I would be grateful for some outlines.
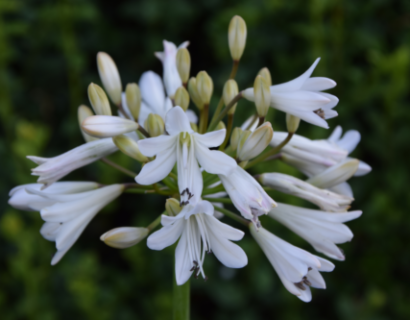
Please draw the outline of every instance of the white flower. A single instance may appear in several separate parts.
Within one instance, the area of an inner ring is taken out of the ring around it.
[[[132,132],[138,129],[138,124],[134,121],[117,116],[99,115],[95,115],[86,118],[82,123],[81,128],[88,134],[95,137],[101,138],[114,137],[123,134]]]
[[[121,227],[117,228],[114,228],[103,234],[100,238],[106,244],[114,248],[122,249],[130,247],[135,245],[145,238],[149,234],[149,229],[145,228],[137,227]]]
[[[218,175],[221,180],[233,203],[240,213],[247,219],[251,220],[257,227],[259,224],[258,216],[268,213],[276,205],[275,201],[271,199],[256,180],[241,167],[237,166],[235,170],[230,175]]]
[[[190,126],[188,118],[184,112],[180,107],[174,107],[168,112],[166,117],[165,126],[168,136],[163,135],[158,137],[141,140],[139,146],[141,153],[149,157],[156,156],[155,160],[146,164],[136,178],[137,183],[145,185],[150,185],[163,179],[170,173],[176,161],[178,169],[178,182],[181,193],[185,190],[183,202],[188,201],[191,196],[200,197],[200,193],[192,191],[197,189],[202,191],[202,177],[198,167],[198,162],[204,170],[212,174],[229,174],[237,165],[233,159],[222,152],[209,150],[209,148],[218,146],[223,142],[225,135],[225,129],[204,134],[203,135],[193,132]]]
[[[270,87],[271,100],[270,105],[274,108],[295,116],[305,121],[321,127],[328,128],[328,123],[324,120],[338,116],[337,112],[332,110],[338,103],[339,99],[331,94],[320,92],[332,88],[337,84],[333,80],[321,77],[310,77],[320,59],[319,57],[306,72],[297,78],[291,81],[282,84],[276,85]],[[254,101],[254,88],[248,88],[243,93],[244,97],[250,101]]]
[[[10,205],[17,209],[27,211],[38,211],[47,206],[51,205],[55,203],[55,201],[43,197],[36,194],[27,193],[26,188],[40,191],[44,185],[37,183],[28,184],[18,186],[12,189],[9,194],[10,198],[8,202]],[[98,188],[98,183],[92,182],[56,182],[43,191],[49,194],[71,194],[83,192]]]
[[[353,237],[351,230],[343,223],[357,218],[361,216],[362,212],[358,211],[345,212],[335,213],[309,209],[278,203],[278,206],[270,211],[268,215],[286,226],[301,237],[307,241],[319,252],[323,253],[332,258],[339,260],[345,260],[343,252],[335,245],[350,241]]]
[[[156,52],[155,54],[163,64],[163,79],[166,91],[168,96],[173,97],[177,89],[182,86],[182,82],[179,75],[177,68],[176,61],[176,56],[178,49],[182,48],[186,48],[190,43],[187,41],[183,43],[177,48],[175,44],[171,42],[164,40],[163,42],[164,48],[164,52]]]
[[[164,87],[161,79],[159,75],[151,71],[148,71],[143,73],[140,79],[139,85],[141,93],[142,100],[140,112],[138,121],[140,125],[144,125],[145,121],[150,113],[158,114],[165,120],[166,113],[173,107],[172,102],[170,98],[165,96]],[[188,109],[186,112],[190,122],[196,123],[198,119],[194,112]]]
[[[193,273],[197,277],[200,272],[205,280],[206,278],[203,267],[206,252],[213,252],[220,262],[226,266],[232,268],[241,268],[247,265],[247,257],[244,251],[237,245],[229,240],[237,241],[242,239],[244,233],[221,222],[213,216],[213,206],[207,201],[199,200],[198,204],[185,206],[181,212],[175,217],[171,217],[163,215],[161,221],[163,228],[149,236],[147,240],[148,247],[153,250],[161,250],[175,243],[179,237],[180,239],[175,252],[175,261],[176,281],[178,285],[184,284]]]
[[[250,229],[252,235],[258,243],[277,273],[283,284],[289,292],[295,295],[300,299],[305,302],[311,301],[312,295],[309,287],[326,289],[326,285],[324,280],[319,271],[329,272],[333,270],[334,266],[331,262],[311,254],[306,251],[292,245],[274,235],[263,228],[256,229],[252,223]]]
[[[311,202],[319,206],[322,210],[336,212],[344,212],[349,208],[353,198],[335,193],[328,190],[318,188],[307,182],[285,174],[277,173],[265,173],[260,176],[258,180],[263,184],[279,191],[296,196]]]
[[[38,183],[42,183],[45,187],[60,179],[76,169],[98,160],[118,150],[110,137],[106,139],[101,139],[89,142],[79,146],[61,155],[51,158],[46,158],[34,156],[27,156],[27,158],[40,165],[32,170],[32,175],[39,176]]]
[[[55,194],[29,187],[25,190],[31,194],[38,196],[50,201],[50,205],[43,207],[40,212],[42,219],[46,221],[41,228],[40,232],[45,239],[56,242],[57,251],[50,264],[54,265],[60,261],[60,260],[76,241],[88,224],[101,209],[116,198],[122,193],[124,186],[116,184],[94,190],[71,194]]]

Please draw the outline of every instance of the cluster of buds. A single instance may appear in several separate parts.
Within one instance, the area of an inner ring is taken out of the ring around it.
[[[331,272],[335,266],[330,261],[298,248],[279,238],[262,226],[263,219],[275,219],[310,243],[315,250],[333,259],[344,260],[345,256],[337,245],[352,240],[353,234],[344,223],[360,216],[362,211],[348,211],[354,199],[352,190],[347,182],[350,177],[364,175],[372,169],[362,161],[348,157],[361,139],[358,131],[349,131],[342,137],[342,130],[338,126],[328,140],[312,140],[295,134],[302,121],[328,129],[327,119],[338,116],[333,109],[339,101],[336,97],[324,91],[337,85],[333,80],[322,77],[311,77],[319,59],[302,75],[286,83],[274,85],[268,68],[264,67],[255,75],[253,87],[240,89],[235,78],[246,43],[247,30],[245,20],[235,15],[229,24],[228,41],[233,64],[232,71],[221,92],[221,97],[213,115],[209,116],[211,100],[214,93],[214,83],[207,71],[199,71],[196,76],[191,76],[191,58],[186,41],[179,46],[167,41],[163,41],[164,51],[155,53],[163,65],[163,78],[151,71],[143,72],[138,83],[128,83],[123,90],[120,74],[114,61],[107,53],[97,53],[97,64],[103,88],[92,82],[87,89],[91,108],[85,105],[78,107],[78,118],[85,143],[55,158],[27,157],[38,165],[32,172],[39,177],[36,183],[19,186],[11,190],[9,204],[19,209],[39,211],[45,223],[41,230],[42,237],[56,243],[57,252],[52,259],[52,264],[57,263],[73,245],[86,227],[102,208],[126,191],[141,197],[148,193],[156,193],[164,196],[164,212],[153,217],[153,222],[147,226],[126,226],[109,230],[101,236],[101,240],[111,247],[123,249],[137,244],[147,237],[147,244],[150,249],[161,250],[179,241],[175,252],[175,277],[178,285],[184,284],[192,275],[206,277],[203,265],[206,252],[212,252],[223,265],[232,268],[242,268],[248,264],[247,254],[235,241],[241,240],[245,233],[220,220],[224,215],[244,225],[262,249],[287,290],[306,302],[311,300],[310,287],[325,288],[325,282],[320,272]],[[64,182],[58,181],[73,171],[99,159],[128,175],[130,180],[106,186],[96,182]],[[248,173],[248,169],[262,162],[269,164],[273,161],[283,161],[307,176],[305,180],[276,172],[267,172],[254,176]],[[275,190],[303,199],[318,207],[313,209],[275,202],[271,197]],[[141,170],[136,173],[105,158],[117,150],[141,164]],[[276,132],[266,118],[271,107],[286,113],[286,132]],[[233,127],[234,117],[247,104],[241,104],[241,98],[254,102],[254,115],[239,127]],[[152,215],[152,211],[142,212],[136,207],[138,214]],[[195,104],[196,110],[189,109]],[[161,224],[162,228],[155,230]]]

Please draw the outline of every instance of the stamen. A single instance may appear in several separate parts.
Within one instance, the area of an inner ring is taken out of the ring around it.
[[[312,285],[310,281],[308,280],[306,276],[302,278],[304,279],[302,280],[304,284],[308,285],[306,286],[311,286]]]
[[[313,112],[323,119],[325,119],[325,113],[321,108],[316,110]]]
[[[306,291],[306,288],[303,284],[302,282],[297,282],[299,283],[294,283],[295,286],[300,289],[304,291],[305,289]]]

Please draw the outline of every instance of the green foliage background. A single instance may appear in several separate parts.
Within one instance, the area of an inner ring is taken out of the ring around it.
[[[347,257],[346,262],[336,262],[336,271],[325,275],[328,290],[314,290],[312,303],[304,304],[284,289],[273,269],[259,248],[248,235],[240,243],[249,256],[249,265],[241,270],[230,270],[221,266],[211,254],[205,262],[209,281],[192,280],[192,319],[199,319],[410,319],[409,266],[410,199],[407,186],[410,125],[409,97],[410,53],[410,1],[404,1],[246,0],[226,1],[208,0],[168,0],[118,1],[75,0],[68,1],[35,0],[0,0],[0,7],[0,201],[0,314],[2,319],[171,319],[172,297],[173,247],[160,252],[151,251],[142,243],[129,249],[119,251],[106,246],[98,239],[101,234],[114,227],[128,225],[146,225],[163,210],[163,197],[125,195],[107,207],[93,220],[79,240],[56,267],[49,266],[55,244],[43,239],[39,233],[42,221],[38,213],[18,211],[7,205],[8,192],[13,186],[36,181],[29,173],[34,166],[25,155],[55,156],[83,143],[76,119],[77,106],[87,102],[86,87],[91,82],[100,83],[94,57],[98,51],[107,51],[117,62],[123,82],[137,82],[142,72],[152,70],[162,74],[161,64],[153,55],[153,51],[162,51],[163,38],[176,43],[191,40],[192,74],[206,69],[215,81],[215,106],[231,66],[227,42],[227,28],[231,17],[239,13],[248,24],[248,40],[237,78],[241,88],[251,85],[258,70],[267,65],[275,83],[285,82],[301,74],[319,56],[323,58],[314,74],[333,78],[339,85],[331,91],[341,99],[338,107],[339,117],[328,121],[332,129],[339,123],[345,130],[356,129],[362,133],[362,141],[353,156],[363,159],[373,167],[373,173],[351,182],[356,198],[352,209],[363,209],[363,217],[348,224],[355,235],[353,242],[342,245]],[[65,180],[94,180],[108,183],[130,180],[102,163],[94,163],[69,175]],[[283,227],[265,219],[262,223],[288,241],[311,251],[311,247]],[[326,138],[331,132],[302,122],[300,133],[312,138]],[[260,166],[253,171],[281,171],[300,176],[297,172],[281,163]],[[283,113],[278,112],[269,114],[277,131],[285,130]],[[252,104],[239,102],[237,122],[252,113]],[[301,205],[307,203],[278,193],[271,196],[278,200]],[[131,169],[136,164],[116,153],[110,158]]]

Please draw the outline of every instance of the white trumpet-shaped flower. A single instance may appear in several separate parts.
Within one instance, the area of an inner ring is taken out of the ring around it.
[[[41,191],[36,188],[26,188],[27,193],[41,197],[50,202],[50,205],[44,206],[40,212],[42,219],[46,221],[41,228],[40,232],[45,239],[56,242],[57,253],[52,258],[51,264],[55,266],[72,246],[79,237],[88,224],[102,208],[119,196],[122,192],[125,186],[116,184],[104,187],[94,190],[70,194],[56,194],[45,191]]]
[[[288,82],[270,87],[270,92],[271,96],[270,105],[274,108],[295,116],[307,122],[321,127],[328,128],[328,123],[324,120],[338,116],[337,112],[332,110],[338,103],[338,98],[330,94],[321,91],[335,87],[336,83],[331,79],[322,77],[310,77],[320,59],[319,57],[307,71],[297,78]],[[243,96],[250,101],[255,101],[254,88],[248,88],[243,92]]]
[[[195,204],[187,204],[183,209],[176,217],[171,217],[163,215],[161,221],[163,228],[149,236],[147,240],[148,247],[153,250],[161,250],[175,243],[180,237],[175,253],[175,263],[176,281],[178,285],[184,284],[194,272],[195,278],[200,274],[206,279],[203,264],[207,253],[213,252],[219,261],[226,266],[232,268],[241,268],[247,265],[247,257],[244,251],[237,245],[231,242],[241,240],[244,234],[243,232],[221,222],[213,216],[214,210],[213,206],[207,201],[200,200]]]
[[[176,61],[176,56],[178,49],[182,48],[186,48],[190,43],[187,41],[183,43],[177,48],[175,44],[171,42],[164,40],[163,43],[164,47],[164,51],[155,53],[156,57],[162,62],[163,66],[163,80],[167,94],[168,96],[173,97],[177,89],[182,86],[182,82],[179,75],[177,68]]]
[[[279,238],[263,228],[256,229],[254,225],[250,224],[250,231],[252,235],[258,243],[277,273],[283,284],[289,292],[295,295],[304,302],[310,302],[312,297],[310,287],[325,289],[326,285],[324,279],[319,272],[329,272],[334,269],[334,265],[329,261],[311,254],[306,251],[296,247]]]
[[[136,178],[137,183],[144,185],[155,183],[165,178],[170,173],[176,161],[178,170],[178,181],[181,192],[186,189],[187,194],[191,194],[200,198],[200,194],[195,193],[190,188],[200,183],[202,192],[202,178],[197,177],[201,174],[196,174],[197,161],[204,170],[212,174],[218,174],[229,175],[237,166],[236,161],[222,152],[209,150],[209,148],[219,146],[223,141],[225,137],[225,129],[208,133],[202,135],[194,132],[191,128],[188,118],[182,109],[178,106],[171,109],[167,114],[165,124],[166,132],[170,135],[146,139],[140,141],[139,146],[141,153],[149,157],[156,156],[156,159],[146,164]]]
[[[323,253],[332,258],[339,260],[344,260],[345,256],[341,250],[336,244],[341,244],[349,241],[353,238],[353,234],[349,228],[342,223],[353,220],[361,216],[362,212],[358,211],[345,212],[335,213],[309,209],[278,203],[278,206],[270,211],[268,215],[286,226],[301,237],[307,241],[319,252]]]
[[[259,180],[263,184],[276,190],[302,198],[315,204],[323,210],[335,212],[343,212],[347,210],[354,199],[348,196],[338,194],[325,189],[321,189],[307,182],[285,174],[277,173],[267,173],[260,175]]]
[[[267,194],[256,180],[252,176],[239,166],[237,166],[235,170],[229,175],[219,175],[222,182],[234,205],[242,215],[245,218],[252,221],[257,226],[259,226],[258,216],[268,213],[276,204],[274,200]]]
[[[10,198],[8,202],[11,206],[17,209],[27,211],[39,211],[43,208],[51,205],[55,203],[55,201],[36,194],[29,193],[25,190],[28,188],[34,190],[41,191],[43,184],[36,183],[27,184],[18,186],[12,189],[9,194]],[[98,187],[98,183],[92,182],[57,182],[46,188],[43,192],[50,194],[73,194],[87,191],[95,189]]]
[[[51,158],[46,158],[34,156],[27,156],[27,158],[38,164],[38,167],[32,169],[32,175],[39,176],[38,183],[42,183],[45,187],[57,181],[71,172],[79,168],[96,161],[117,151],[118,149],[110,137],[105,139],[101,139],[89,142],[79,146],[61,155]]]

